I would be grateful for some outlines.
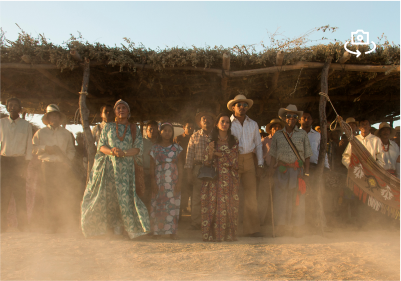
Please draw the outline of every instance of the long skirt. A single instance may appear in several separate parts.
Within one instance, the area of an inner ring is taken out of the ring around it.
[[[163,163],[160,165],[156,165],[156,181],[158,188],[158,193],[153,195],[151,201],[151,214],[150,218],[151,222],[151,230],[154,235],[176,234],[178,226],[179,214],[180,210],[181,194],[175,194],[175,188],[177,181],[178,169],[176,163]]]

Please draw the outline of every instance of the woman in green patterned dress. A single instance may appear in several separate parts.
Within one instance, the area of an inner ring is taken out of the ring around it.
[[[136,192],[135,183],[135,177],[134,158],[137,163],[141,163],[143,147],[142,137],[138,128],[136,131],[136,137],[134,143],[131,134],[130,124],[128,121],[130,110],[129,105],[125,102],[120,100],[115,103],[114,109],[116,118],[116,123],[108,123],[104,126],[99,140],[98,149],[90,176],[83,199],[81,211],[81,225],[84,237],[103,235],[111,228],[117,235],[122,234],[122,229],[125,229],[131,239],[146,234],[149,230],[149,216],[146,208],[144,204],[139,198]]]

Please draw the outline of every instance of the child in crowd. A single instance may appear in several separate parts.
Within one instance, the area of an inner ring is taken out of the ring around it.
[[[180,153],[183,150],[181,146],[173,143],[174,131],[172,124],[168,123],[162,123],[157,143],[152,148],[150,153],[151,157],[150,161],[151,184],[152,188],[151,211],[150,219],[151,223],[151,230],[156,240],[162,235],[170,234],[173,240],[177,240],[177,233],[181,194],[180,194],[183,175],[184,161],[185,161]]]

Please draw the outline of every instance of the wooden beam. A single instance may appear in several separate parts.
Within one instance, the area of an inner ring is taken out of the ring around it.
[[[232,71],[227,72],[226,75],[230,77],[239,77],[257,75],[268,73],[273,73],[283,71],[297,70],[303,68],[323,68],[324,63],[314,62],[299,62],[293,65],[286,65],[279,67],[275,66],[271,67],[248,70]],[[365,65],[349,64],[331,63],[330,69],[345,71],[368,72],[386,72],[390,70],[400,72],[400,65]],[[48,64],[41,64],[29,65],[17,63],[1,63],[1,68],[4,69],[59,69],[56,65]],[[216,75],[220,76],[222,75],[221,69],[204,68],[186,67],[166,67],[162,69],[176,71],[183,70],[218,74]],[[135,67],[146,69],[155,69],[150,65],[134,64],[126,66]],[[93,67],[107,64],[107,62],[97,62],[91,63],[91,67]]]
[[[89,110],[86,105],[86,99],[88,90],[90,70],[90,60],[85,58],[84,65],[84,70],[83,81],[80,94],[79,101],[79,106],[81,118],[81,122],[85,139],[85,143],[88,157],[87,181],[89,180],[89,176],[94,162],[94,158],[96,153],[96,148],[92,134],[89,125]]]
[[[299,62],[294,65],[287,65],[280,67],[275,66],[273,67],[263,68],[250,70],[234,71],[229,73],[229,77],[239,77],[257,75],[268,73],[273,73],[281,71],[285,71],[296,70],[303,68],[307,68],[311,69],[316,68],[323,68],[324,63],[312,62]],[[334,63],[330,65],[330,69],[346,71],[369,72],[385,72],[395,67],[391,65],[379,65],[381,66],[373,65],[368,65],[342,64]],[[394,68],[394,71],[400,71],[400,67],[399,65]]]
[[[321,235],[324,236],[324,224],[326,220],[325,218],[323,204],[323,190],[325,182],[324,179],[324,167],[326,154],[327,140],[327,128],[326,105],[327,100],[325,96],[320,96],[319,107],[319,115],[321,132],[320,147],[318,161],[318,166],[316,170],[316,173],[313,177],[312,182],[313,180],[318,188],[317,196],[318,194],[318,200],[320,223],[320,227]],[[324,65],[322,70],[321,81],[321,92],[328,94],[328,74],[330,67],[332,57],[328,57]]]
[[[72,90],[60,80],[50,73],[45,69],[37,68],[39,69],[35,69],[47,78],[59,86],[74,94],[76,94],[78,93]],[[30,64],[31,62],[31,57],[28,55],[25,55],[21,56],[21,58],[25,63]]]
[[[342,64],[346,64],[344,63],[346,62],[351,58],[351,54],[347,51],[345,51],[342,56],[339,60],[338,63]],[[335,70],[333,69],[332,68],[329,72],[328,77],[329,77],[333,74]]]

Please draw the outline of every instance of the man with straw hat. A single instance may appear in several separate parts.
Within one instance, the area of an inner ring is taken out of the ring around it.
[[[196,123],[200,129],[191,135],[190,139],[189,139],[186,157],[186,162],[184,168],[186,169],[189,183],[193,182],[193,188],[191,200],[191,230],[201,230],[201,189],[203,182],[202,180],[197,178],[198,172],[202,165],[202,157],[207,145],[208,138],[211,136],[211,132],[216,116],[210,108],[204,108],[202,109],[198,109],[195,118]]]
[[[396,176],[396,163],[398,158],[400,154],[399,146],[392,140],[395,136],[396,132],[388,123],[384,122],[380,124],[379,129],[375,132],[375,136],[379,137],[381,141],[381,148],[382,152],[380,156],[384,164],[383,168],[392,174]]]
[[[60,125],[65,122],[66,117],[55,104],[51,104],[46,107],[46,112],[42,118],[42,122],[47,126],[36,132],[33,138],[33,151],[38,155],[38,159],[42,161],[41,165],[43,180],[42,192],[44,204],[43,213],[44,218],[43,222],[48,231],[53,233],[70,223],[75,223],[74,210],[71,210],[70,204],[74,199],[75,191],[71,189],[69,178],[69,168],[66,162],[72,160],[75,154],[75,147],[70,132]],[[77,211],[79,213],[79,207],[77,206]]]
[[[243,188],[244,201],[243,231],[243,235],[247,236],[258,237],[263,236],[260,232],[260,223],[257,204],[257,186],[256,175],[261,176],[264,166],[263,152],[260,134],[258,124],[247,116],[246,113],[253,105],[253,100],[247,98],[243,95],[238,95],[227,103],[227,108],[234,113],[230,118],[232,123],[231,128],[231,132],[239,141],[239,173]],[[254,150],[256,153],[258,168],[255,167],[254,160]]]
[[[0,119],[1,165],[1,232],[7,231],[7,212],[11,196],[14,196],[16,206],[18,221],[18,228],[23,232],[27,225],[26,190],[26,177],[27,166],[32,157],[32,126],[28,121],[21,119],[19,115],[22,109],[21,102],[18,98],[9,98],[6,103],[6,108],[10,116]]]
[[[271,160],[269,171],[270,176],[274,178],[274,220],[277,227],[277,236],[283,236],[286,231],[293,231],[294,236],[299,237],[301,234],[302,227],[305,223],[305,199],[306,185],[305,181],[309,176],[309,162],[312,155],[312,151],[307,133],[296,126],[298,120],[304,113],[298,110],[295,105],[289,105],[285,108],[281,108],[278,113],[281,120],[285,120],[285,125],[284,129],[277,131],[273,137],[270,150]]]
[[[264,164],[265,166],[263,175],[261,176],[258,188],[258,207],[260,222],[262,226],[266,223],[266,220],[269,220],[269,216],[271,219],[271,214],[269,206],[271,202],[270,193],[270,178],[267,171],[270,165],[271,159],[269,152],[272,139],[275,133],[280,130],[284,128],[285,124],[283,121],[278,118],[273,118],[270,122],[265,128],[265,132],[269,135],[263,139],[262,143]]]

